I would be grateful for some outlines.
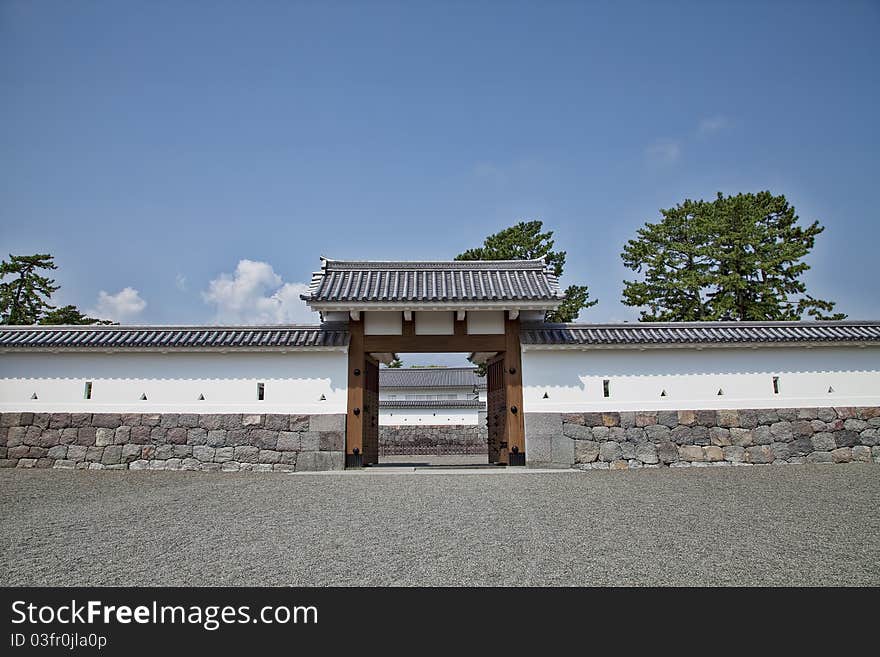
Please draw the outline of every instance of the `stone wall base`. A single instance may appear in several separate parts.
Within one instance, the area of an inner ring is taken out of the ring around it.
[[[284,471],[338,470],[344,468],[344,415],[222,414],[3,413],[0,417],[0,467],[115,470]]]
[[[419,448],[438,448],[444,453],[452,453],[458,450],[469,453],[487,450],[487,430],[485,425],[428,425],[424,426],[404,425],[381,425],[379,435],[380,449],[387,454],[399,453],[405,454]]]
[[[880,407],[827,407],[823,408],[802,408],[564,413],[526,413],[526,454],[529,465],[541,467],[575,467],[583,469],[620,469],[646,467],[703,467],[711,465],[731,465],[868,462],[880,463]]]

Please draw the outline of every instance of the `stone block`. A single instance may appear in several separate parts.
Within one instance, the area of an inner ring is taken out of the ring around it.
[[[580,424],[562,423],[562,433],[563,435],[575,440],[591,440],[593,437],[593,433],[590,427]]]
[[[562,424],[571,424],[583,426],[585,425],[584,413],[566,413],[562,414]]]
[[[150,442],[150,438],[151,426],[140,425],[131,428],[130,435],[130,442],[134,444],[146,444]]]
[[[646,464],[654,464],[659,462],[658,450],[656,445],[652,443],[643,443],[635,445],[635,458],[640,462]],[[668,442],[664,442],[663,444],[668,444]]]
[[[242,416],[241,427],[261,427],[263,423],[263,416],[256,414],[244,414]]]
[[[851,448],[851,456],[853,461],[864,462],[871,462],[871,448],[863,445],[859,445]]]
[[[838,447],[851,447],[859,443],[860,435],[854,431],[848,430],[843,430],[834,432],[835,441]]]
[[[134,460],[128,464],[130,470],[146,470],[150,469],[150,462],[146,460]]]
[[[624,460],[616,460],[609,463],[609,470],[626,470],[629,466],[628,461]]]
[[[586,440],[577,440],[574,445],[575,455],[575,463],[589,463],[594,461],[598,458],[600,446],[598,442]]]
[[[800,419],[793,422],[791,424],[792,431],[794,438],[810,437],[813,435],[814,431],[812,424],[809,420]]]
[[[168,431],[168,428],[160,426],[155,426],[150,428],[150,442],[156,444],[165,443]]]
[[[206,444],[210,447],[222,447],[226,446],[226,442],[227,430],[221,429],[207,430],[199,428],[200,429],[189,430],[194,431],[205,432],[205,443],[195,442],[197,440],[201,440],[201,434],[197,437],[188,435],[188,443],[195,445],[198,444]]]
[[[620,426],[620,414],[616,412],[603,412],[602,415],[602,425],[606,427],[615,427]]]
[[[258,463],[260,450],[257,446],[243,445],[234,447],[234,460],[241,462],[254,463]]]
[[[132,441],[130,440],[131,432],[131,427],[124,425],[114,429],[113,444],[122,445],[128,444]]]
[[[173,427],[167,429],[166,438],[166,442],[170,444],[176,444],[180,445],[188,443],[188,429],[181,427]],[[200,431],[200,429],[192,429],[189,431]]]
[[[301,447],[301,433],[285,431],[280,431],[276,445],[276,449],[282,451],[300,451]]]
[[[303,432],[306,431],[345,431],[345,414],[317,414],[309,416],[291,416],[290,421],[290,430]],[[303,425],[307,423],[307,428]]]
[[[722,409],[717,411],[717,423],[719,427],[729,428],[739,426],[739,411],[735,409]]]
[[[757,411],[754,409],[739,409],[739,428],[754,429],[758,424]]]
[[[289,430],[289,416],[282,414],[267,414],[263,416],[263,427],[267,429],[278,431],[285,431]]]
[[[74,461],[64,459],[60,459],[55,461],[52,467],[55,469],[74,469],[76,464]]]
[[[318,452],[312,451],[306,452],[299,452],[296,464],[296,471],[317,471],[317,458]]]
[[[761,425],[752,430],[752,441],[754,445],[768,445],[774,441],[774,436],[771,431],[771,426]]]
[[[621,443],[615,443],[620,445],[622,458],[627,461],[630,460],[635,459],[636,451],[636,447],[635,443],[626,441]]]
[[[114,444],[115,434],[115,429],[100,427],[96,429],[96,439],[95,446],[108,446]]]
[[[857,417],[857,411],[855,407],[834,407],[834,410],[838,418],[842,419],[846,419],[853,418]]]
[[[50,416],[49,428],[58,429],[69,428],[71,419],[70,413],[52,413]]]
[[[619,412],[620,420],[620,426],[625,429],[631,428],[636,426],[635,421],[635,412],[631,411]]]
[[[114,465],[122,462],[122,446],[114,445],[103,447],[103,454],[100,460],[103,465]]]
[[[159,414],[152,413],[150,414],[141,414],[140,426],[155,427],[160,425],[161,415]]]
[[[812,450],[817,451],[830,451],[836,448],[836,443],[832,433],[824,432],[816,433],[811,437]]]
[[[705,460],[705,454],[701,446],[683,445],[678,447],[679,460],[688,462],[701,461]]]
[[[96,428],[105,428],[114,429],[122,425],[122,419],[121,414],[113,413],[95,413],[92,417],[92,426]]]
[[[11,447],[7,449],[7,454],[9,458],[16,459],[23,458],[27,457],[30,451],[30,446],[26,445],[16,445],[18,446]]]
[[[3,458],[5,459],[0,459],[0,468],[12,468],[17,467],[18,459]]]
[[[671,430],[667,425],[660,424],[644,426],[644,432],[648,441],[655,442],[664,442],[668,441],[671,435]]]
[[[790,447],[796,443],[789,443],[775,442],[770,445],[775,460],[781,460],[783,461],[787,459],[791,456],[802,455],[801,453],[793,454]]]
[[[78,429],[77,440],[77,445],[92,446],[95,444],[96,434],[96,429],[93,427],[82,427]]]
[[[758,445],[746,448],[746,460],[750,463],[756,463],[760,464],[767,463],[772,463],[775,457],[772,448],[768,445]]]
[[[869,428],[860,433],[859,441],[862,445],[872,447],[880,444],[880,428]]]
[[[320,438],[319,443],[320,447],[320,451],[342,451],[344,448],[344,439],[343,432],[337,431],[319,431]]]
[[[121,446],[122,450],[121,455],[122,462],[129,463],[139,459],[142,450],[140,445],[126,444]]]
[[[670,442],[665,442],[657,444],[656,448],[658,459],[665,464],[673,463],[679,459],[678,447],[674,444]]]
[[[278,463],[279,464],[274,464],[272,468],[273,472],[282,472],[286,473],[295,472],[295,465],[286,464]]]
[[[730,428],[730,444],[735,446],[746,447],[753,445],[753,439],[752,430],[743,428]]]
[[[622,459],[622,450],[620,444],[612,441],[601,443],[599,455],[600,461],[609,462]]]
[[[731,433],[730,429],[722,427],[711,427],[709,430],[709,434],[711,445],[720,447],[732,445]]]
[[[832,463],[834,462],[830,452],[819,452],[817,451],[807,455],[806,459],[808,463]]]
[[[341,414],[325,414],[313,416],[298,414],[288,416],[288,426],[286,430],[298,432],[329,430],[340,430],[344,431],[345,423],[345,416]],[[329,428],[334,426],[342,428]],[[311,418],[315,418],[313,422]]]
[[[281,452],[281,456],[280,463],[282,464],[295,465],[297,460],[298,452],[292,451],[287,452]]]
[[[215,449],[213,460],[219,463],[223,463],[231,461],[234,459],[234,447],[219,447]]]
[[[220,472],[223,464],[211,462],[200,462],[198,468],[199,471],[214,472]]]
[[[803,437],[795,440],[788,444],[789,448],[787,451],[787,456],[783,458],[787,458],[789,456],[804,456],[815,450],[812,442],[812,438],[808,437]]]
[[[704,460],[710,462],[716,462],[724,460],[723,452],[722,448],[716,445],[703,447],[705,458]]]
[[[86,448],[85,460],[92,462],[100,462],[103,456],[104,447],[99,447],[91,446]]]
[[[852,459],[852,451],[850,447],[841,447],[831,451],[831,458],[834,463],[849,463]]]
[[[693,437],[689,426],[680,425],[671,430],[670,436],[670,440],[678,445],[684,445],[693,444]]]
[[[865,420],[854,418],[850,418],[845,420],[844,425],[844,429],[857,432],[860,432],[868,428],[868,424]]]
[[[177,426],[188,429],[191,428],[197,428],[199,425],[199,414],[180,414],[179,417]]]
[[[611,427],[598,426],[600,427],[585,428],[585,432],[582,439],[584,440],[588,440],[592,439],[598,441],[608,440],[611,433]]]
[[[66,459],[68,449],[66,445],[57,445],[48,449],[47,456],[52,459]]]
[[[32,458],[22,458],[18,460],[16,467],[21,468],[28,469],[35,468],[37,460]]]
[[[35,413],[32,416],[32,421],[28,424],[44,429],[49,428],[50,415],[47,413]],[[22,419],[24,419],[24,414],[22,414]]]
[[[527,464],[543,464],[550,463],[552,456],[552,436],[547,434],[542,434],[530,433],[526,431],[525,439]]]
[[[658,411],[657,418],[658,425],[662,425],[670,429],[676,427],[679,423],[679,411]]]
[[[774,442],[790,442],[794,437],[792,422],[783,420],[772,424],[770,427],[770,432]]]
[[[743,446],[735,445],[723,447],[722,450],[724,460],[736,463],[743,462],[745,457],[745,450]]]
[[[159,426],[163,428],[168,429],[179,427],[179,413],[163,413],[160,418]]]
[[[213,461],[215,454],[215,450],[214,448],[201,445],[193,446],[193,457],[202,462]]]
[[[265,449],[259,451],[258,461],[261,463],[270,463],[272,464],[280,462],[281,452],[270,450]]]
[[[645,427],[657,424],[657,412],[637,412],[635,416],[635,426],[640,427]]]
[[[6,447],[15,447],[24,444],[27,432],[27,427],[21,427],[18,426],[14,427],[8,428],[6,438]]]
[[[172,453],[174,458],[184,459],[192,456],[193,446],[185,445],[172,445]]]
[[[240,471],[240,463],[233,461],[229,461],[221,463],[221,471],[226,472],[236,472]]]
[[[574,462],[574,445],[575,441],[565,436],[559,435],[551,437],[551,462],[558,465],[571,466]]]
[[[602,417],[602,413],[596,412],[587,412],[579,414],[583,421],[581,424],[588,427],[593,427],[604,426]]]
[[[146,445],[141,447],[141,458],[146,460],[152,459],[156,457],[159,446],[153,445]]]
[[[311,431],[300,433],[301,451],[318,451],[320,448],[320,433]]]

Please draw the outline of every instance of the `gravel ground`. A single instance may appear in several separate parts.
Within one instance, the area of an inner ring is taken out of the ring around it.
[[[875,465],[846,465],[505,474],[399,474],[305,476],[180,472],[128,472],[0,471],[0,585],[802,585],[880,585],[880,469]]]

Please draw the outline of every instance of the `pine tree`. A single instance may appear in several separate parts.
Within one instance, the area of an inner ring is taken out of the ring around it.
[[[543,258],[552,269],[557,277],[562,275],[566,258],[566,251],[553,251],[554,242],[552,231],[542,232],[543,223],[538,220],[519,223],[487,237],[481,247],[470,249],[456,256],[455,260],[525,260]],[[559,322],[571,322],[576,318],[581,310],[595,305],[599,300],[590,300],[588,286],[572,285],[565,289],[564,299],[556,311],[549,311],[546,316],[546,321]]]
[[[50,297],[59,287],[55,285],[55,281],[38,273],[39,270],[53,270],[57,268],[53,256],[46,254],[36,254],[29,256],[18,256],[10,255],[10,260],[0,263],[0,317],[0,323],[13,325],[28,324],[35,324],[46,311],[54,308],[49,302]],[[2,280],[9,276],[14,278],[8,281]]]
[[[846,315],[839,313],[829,315],[836,304],[810,296],[801,277],[810,267],[802,260],[814,247],[816,237],[825,229],[816,221],[806,227],[800,226],[794,209],[785,198],[765,192],[724,197],[720,192],[712,202],[687,200],[674,208],[661,210],[662,220],[656,224],[646,223],[624,247],[622,258],[626,267],[643,274],[642,280],[624,281],[623,304],[642,308],[641,321],[780,320],[798,320],[806,314],[818,319],[844,319]]]

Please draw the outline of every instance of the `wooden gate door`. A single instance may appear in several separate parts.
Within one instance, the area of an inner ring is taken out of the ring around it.
[[[507,407],[504,360],[504,355],[500,354],[487,363],[487,411],[488,457],[489,463],[507,463],[508,457],[506,437]]]
[[[378,464],[379,460],[379,367],[377,362],[368,356],[365,365],[363,424],[363,465]]]

